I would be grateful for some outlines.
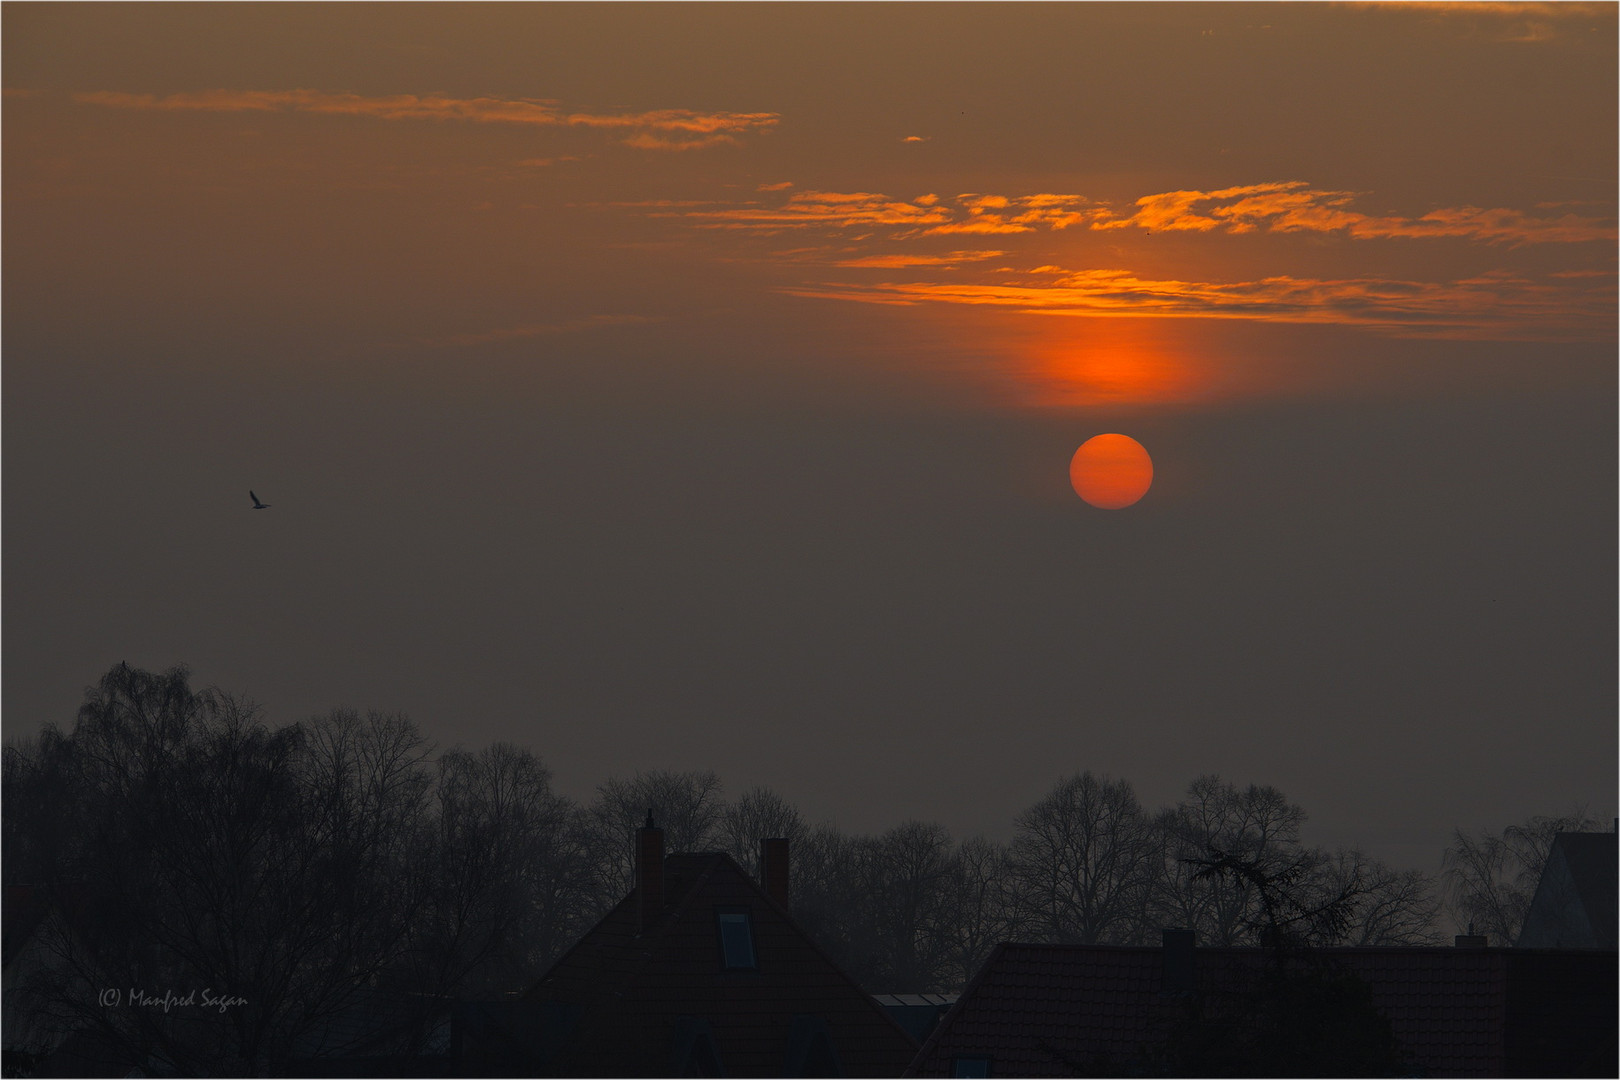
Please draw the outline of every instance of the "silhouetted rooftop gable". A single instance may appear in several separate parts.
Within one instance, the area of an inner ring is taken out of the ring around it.
[[[725,853],[669,855],[664,861],[664,907],[643,929],[634,890],[549,970],[525,996],[530,1003],[577,1006],[578,1023],[549,1049],[542,1069],[558,1075],[652,1075],[703,1067],[710,1051],[729,1075],[781,1075],[790,1068],[824,1069],[832,1059],[848,1075],[899,1075],[915,1053],[916,1043],[810,941],[785,913]],[[750,968],[726,968],[717,916],[722,913],[745,914],[757,965]]]
[[[1615,833],[1565,833],[1556,834],[1520,935],[1519,944],[1524,947],[1614,949],[1617,944],[1616,922],[1620,919],[1620,883],[1617,879],[1617,839]]]

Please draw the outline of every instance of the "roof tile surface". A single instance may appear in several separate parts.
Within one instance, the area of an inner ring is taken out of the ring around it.
[[[1430,948],[1345,948],[1318,950],[1317,959],[1363,979],[1414,1070],[1428,1076],[1573,1075],[1613,1074],[1616,955],[1535,950]],[[990,1057],[995,1075],[1044,1077],[1141,1064],[1174,1024],[1188,1015],[1188,996],[1164,992],[1162,949],[1151,947],[1002,944],[997,949],[920,1052],[908,1075],[948,1076],[957,1057]],[[1271,954],[1259,949],[1204,948],[1195,951],[1197,1000],[1241,1007],[1243,989],[1263,975]]]

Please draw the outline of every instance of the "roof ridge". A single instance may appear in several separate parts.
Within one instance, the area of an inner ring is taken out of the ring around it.
[[[720,860],[709,856],[719,856],[736,868],[741,878],[748,880],[746,873],[724,852],[678,852],[665,854],[665,898],[668,899],[668,863],[671,858],[703,858],[700,871],[691,883],[685,887],[679,901],[665,906],[650,924],[633,936],[637,943],[646,942],[629,960],[619,982],[622,992],[644,985],[642,980],[653,958],[653,942],[668,935],[680,916],[687,911],[689,899],[698,895],[711,878]]]
[[[584,948],[587,943],[636,896],[633,888],[626,896],[612,906],[590,929],[586,931],[567,949],[548,965],[520,996],[525,1000],[530,999],[553,974],[561,968],[578,952]]]
[[[649,947],[637,945],[666,934],[679,915],[686,910],[688,899],[698,893],[711,878],[716,868],[724,863],[735,869],[739,878],[749,884],[766,900],[770,899],[729,854],[723,851],[702,852],[669,852],[662,857],[665,864],[672,858],[700,860],[700,870],[689,885],[685,886],[678,901],[663,908],[649,925],[631,934],[620,946],[625,952],[625,969],[617,981],[622,989],[636,984],[637,977],[650,957]],[[533,996],[552,975],[588,944],[628,905],[635,901],[639,885],[634,887],[537,978],[523,994],[524,999]]]
[[[906,1076],[916,1076],[914,1070],[933,1052],[940,1037],[946,1031],[952,1018],[970,999],[993,968],[995,962],[1013,943],[1003,941],[996,944],[970,980],[965,984],[950,1008],[935,1024],[921,1045],[912,1062],[901,1075]]]
[[[725,851],[692,853],[684,852],[666,854],[665,896],[668,900],[668,883],[667,864],[671,858],[693,858],[705,860],[700,864],[700,870],[693,881],[685,889],[679,901],[672,904],[666,903],[664,910],[657,916],[653,929],[665,930],[676,913],[685,909],[689,898],[698,892],[711,878],[721,858],[731,864],[745,881],[749,877]]]

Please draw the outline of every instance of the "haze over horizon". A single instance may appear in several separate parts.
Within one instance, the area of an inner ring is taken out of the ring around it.
[[[285,724],[341,705],[409,713],[441,745],[517,742],[542,756],[567,795],[648,769],[715,769],[731,793],[766,784],[816,820],[871,832],[914,818],[1004,840],[1017,812],[1081,769],[1131,780],[1145,806],[1172,804],[1198,774],[1277,786],[1311,814],[1305,838],[1434,872],[1453,828],[1492,829],[1584,802],[1599,819],[1617,812],[1616,5],[1612,4],[4,5],[5,735],[71,723],[84,689],[115,663],[190,669]],[[1153,486],[1134,506],[1100,511],[1070,489],[1069,457],[1094,434],[1127,433],[1153,455]]]

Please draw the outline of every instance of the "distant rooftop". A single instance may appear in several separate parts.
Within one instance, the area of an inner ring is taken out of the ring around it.
[[[1616,949],[1617,923],[1620,919],[1620,853],[1615,832],[1589,833],[1567,832],[1556,835],[1517,943],[1519,947]]]

